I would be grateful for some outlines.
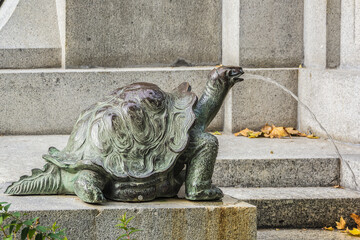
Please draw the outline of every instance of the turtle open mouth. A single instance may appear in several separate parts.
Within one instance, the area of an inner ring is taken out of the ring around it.
[[[243,74],[244,74],[244,70],[243,72],[242,68],[234,68],[230,70],[229,69],[228,76],[231,78],[236,81],[241,81],[245,79],[239,77]]]

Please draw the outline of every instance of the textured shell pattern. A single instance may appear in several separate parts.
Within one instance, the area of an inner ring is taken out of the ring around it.
[[[166,172],[174,166],[176,160],[186,147],[189,139],[188,132],[195,120],[193,108],[197,98],[195,94],[190,91],[188,83],[183,83],[171,93],[166,93],[154,84],[144,83],[136,83],[116,90],[102,101],[98,102],[82,112],[75,125],[65,149],[61,151],[53,151],[48,155],[44,155],[44,159],[66,169],[100,167],[112,176],[119,178],[137,178],[141,179]]]

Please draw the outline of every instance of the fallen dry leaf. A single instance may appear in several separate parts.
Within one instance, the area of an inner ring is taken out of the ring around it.
[[[339,185],[336,185],[332,187],[337,188],[344,189],[342,188],[345,188]]]
[[[360,230],[356,228],[353,228],[353,230],[349,230],[348,233],[354,236],[360,236]]]
[[[307,135],[306,137],[312,139],[317,139],[320,137],[314,136],[312,133],[311,135]]]
[[[340,217],[340,221],[338,222],[336,222],[336,228],[340,230],[341,230],[345,229],[346,225],[346,221],[342,218],[344,217]]]
[[[285,127],[276,127],[273,125],[272,124],[273,129],[270,134],[270,138],[274,138],[275,137],[279,138],[288,136],[288,134],[284,128]]]
[[[360,216],[356,215],[358,214],[353,213],[349,216],[356,222],[357,226],[357,228],[359,228],[360,230]]]
[[[335,229],[332,227],[324,227],[323,229],[325,230],[332,231]]]
[[[247,128],[245,129],[244,129],[241,131],[234,134],[236,136],[242,135],[243,136],[248,137],[248,133],[250,132],[254,132],[253,131]]]
[[[221,135],[223,134],[218,131],[214,131],[216,132],[211,132],[211,134],[216,135]]]
[[[291,135],[298,135],[301,133],[299,131],[294,129],[295,128],[290,127],[286,127],[288,128],[285,128],[286,132]]]
[[[349,232],[349,228],[348,227],[343,231],[339,231],[343,233],[348,233]]]
[[[262,133],[269,135],[271,133],[272,129],[272,127],[267,124],[265,124],[265,125],[261,130]]]
[[[251,131],[249,132],[248,133],[248,137],[251,138],[255,138],[259,137],[262,133],[263,132],[255,132]]]

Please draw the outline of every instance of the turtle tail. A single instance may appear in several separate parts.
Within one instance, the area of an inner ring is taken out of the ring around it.
[[[61,186],[61,176],[60,169],[55,165],[50,163],[46,163],[43,170],[37,169],[33,169],[31,176],[22,176],[17,182],[13,182],[5,191],[6,194],[17,195],[21,195],[44,194],[57,194]]]

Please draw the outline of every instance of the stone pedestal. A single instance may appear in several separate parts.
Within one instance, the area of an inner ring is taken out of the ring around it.
[[[172,239],[177,240],[205,240],[212,239],[216,240],[231,239],[256,240],[256,210],[255,206],[226,197],[222,201],[216,202],[195,202],[179,199],[166,199],[139,204],[135,203],[113,202],[108,202],[102,205],[94,205],[86,204],[74,196],[36,196],[14,197],[0,194],[1,201],[4,201],[12,203],[10,210],[24,213],[28,213],[27,219],[34,217],[40,217],[41,225],[45,226],[50,225],[55,222],[62,228],[66,228],[66,234],[68,239],[86,240],[110,240],[115,239],[123,233],[115,225],[119,223],[119,218],[125,213],[130,217],[135,217],[130,223],[130,227],[135,227],[143,231],[135,233],[132,237],[141,240],[153,239],[162,240],[167,240]],[[0,188],[0,192],[4,191]]]

